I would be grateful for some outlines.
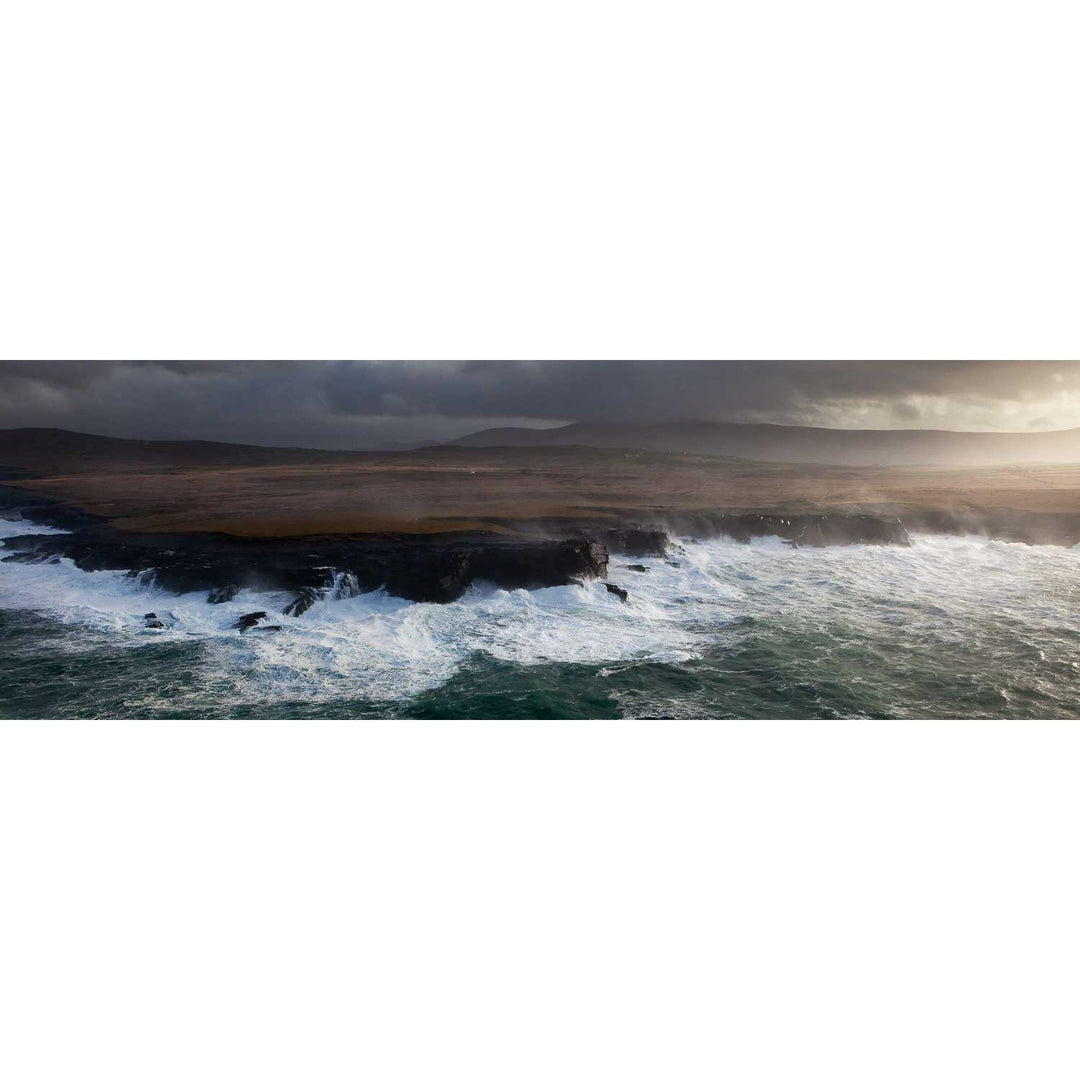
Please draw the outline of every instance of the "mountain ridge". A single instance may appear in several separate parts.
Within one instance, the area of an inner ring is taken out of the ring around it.
[[[1080,428],[1043,432],[965,432],[936,429],[850,429],[697,421],[678,424],[628,424],[577,422],[558,428],[537,429],[517,427],[488,428],[447,442],[347,450],[265,446],[208,440],[137,439],[39,427],[0,429],[0,464],[88,468],[96,461],[124,461],[126,465],[223,466],[343,463],[352,458],[477,449],[613,449],[710,456],[768,463],[855,466],[941,466],[964,467],[1080,463]]]
[[[855,466],[926,465],[970,466],[1023,464],[1040,462],[1058,464],[1080,462],[1080,428],[1046,432],[967,432],[938,429],[849,429],[724,422],[698,421],[662,424],[636,424],[580,422],[553,429],[491,428],[456,439],[451,445],[479,447],[574,445],[716,455],[755,461]]]

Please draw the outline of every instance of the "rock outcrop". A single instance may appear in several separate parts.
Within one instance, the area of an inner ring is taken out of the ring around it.
[[[907,529],[898,516],[854,513],[788,514],[770,511],[627,512],[622,510],[597,510],[597,521],[574,518],[512,522],[516,535],[454,534],[254,539],[215,534],[142,534],[117,531],[100,519],[37,497],[6,509],[26,519],[60,523],[74,531],[63,534],[30,534],[5,539],[3,559],[43,563],[68,557],[82,570],[124,570],[141,583],[176,593],[204,591],[210,604],[229,603],[245,588],[292,593],[284,614],[299,617],[318,599],[340,599],[380,588],[407,600],[445,603],[459,598],[474,582],[485,581],[505,589],[551,587],[607,577],[610,551],[632,556],[663,556],[673,548],[669,535],[697,538],[728,537],[744,542],[759,537],[778,536],[797,547],[836,544],[909,544]],[[1038,536],[1067,532],[1064,521],[1047,522]],[[993,527],[1014,534],[1014,523],[1002,520]],[[946,528],[953,522],[931,521],[925,515],[919,523]],[[624,567],[637,574],[649,571],[643,563]],[[623,598],[620,587],[606,582],[609,591]]]
[[[622,602],[628,602],[629,598],[628,591],[610,582],[603,582],[604,585],[608,592],[619,597]]]
[[[60,556],[44,552],[29,552],[21,551],[3,557],[0,561],[24,564],[41,564],[46,563],[56,565],[60,560]]]
[[[312,587],[305,587],[300,591],[300,595],[286,606],[282,613],[291,616],[298,617],[310,609],[320,597],[320,590]]]
[[[899,517],[849,513],[797,514],[749,511],[748,512],[701,512],[672,514],[667,520],[669,529],[677,535],[698,539],[726,537],[746,543],[752,539],[773,536],[792,542],[796,546],[818,547],[836,545],[863,544],[909,546],[910,540],[906,527]]]
[[[910,529],[921,532],[957,535],[981,535],[994,539],[1036,545],[1059,545],[1071,547],[1080,543],[1080,514],[1069,512],[1058,513],[1021,511],[1008,508],[979,509],[974,507],[946,511],[928,510],[904,510],[904,521]]]
[[[242,633],[250,629],[255,628],[257,623],[262,619],[267,617],[267,612],[261,611],[244,614],[238,617],[236,621],[232,623],[230,628],[237,629]]]
[[[657,555],[662,556],[668,551],[669,538],[666,532],[660,529],[626,528],[624,529],[602,529],[589,534],[605,544],[609,551],[615,554],[637,557]]]
[[[65,555],[82,570],[125,570],[142,583],[177,593],[204,591],[225,596],[232,587],[296,592],[305,611],[318,596],[340,597],[383,588],[393,595],[416,601],[447,602],[457,599],[475,581],[487,581],[506,589],[547,587],[568,584],[574,579],[601,577],[607,572],[608,552],[602,543],[581,539],[553,540],[509,540],[488,537],[419,539],[415,537],[324,539],[255,540],[204,534],[132,534],[99,527],[72,534],[34,534],[6,539],[6,544],[20,560],[38,561]]]

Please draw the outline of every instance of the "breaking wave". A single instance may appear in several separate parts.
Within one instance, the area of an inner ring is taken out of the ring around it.
[[[531,591],[474,586],[458,601],[445,605],[408,602],[379,592],[364,594],[342,573],[299,619],[279,614],[295,594],[243,591],[225,604],[208,604],[206,592],[174,596],[118,571],[81,572],[67,559],[41,564],[0,563],[0,641],[9,633],[8,691],[0,690],[0,714],[121,715],[511,715],[816,716],[1079,715],[1080,711],[1080,550],[1029,546],[969,537],[916,536],[911,547],[790,548],[778,540],[682,542],[668,558],[613,559],[609,578],[629,591],[627,604],[597,582]],[[231,628],[238,615],[264,609],[282,632],[255,636]],[[0,537],[58,530],[0,521]],[[153,610],[166,625],[164,630],[147,630],[143,616]]]

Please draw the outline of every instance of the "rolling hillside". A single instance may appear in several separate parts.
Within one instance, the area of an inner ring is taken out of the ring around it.
[[[475,447],[575,445],[729,456],[758,461],[862,466],[899,465],[995,466],[1031,463],[1067,464],[1080,462],[1080,428],[1063,431],[1022,433],[961,432],[937,430],[851,430],[757,424],[699,422],[676,424],[638,425],[589,422],[572,424],[555,429],[492,428],[457,439],[455,444]]]

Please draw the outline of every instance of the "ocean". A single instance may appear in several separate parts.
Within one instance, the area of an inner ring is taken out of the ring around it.
[[[175,596],[114,571],[83,572],[68,562],[32,565],[0,562],[0,718],[332,718],[756,719],[761,718],[1075,718],[1080,716],[1080,548],[1022,545],[974,537],[915,535],[911,548],[869,546],[793,548],[772,537],[749,543],[680,539],[667,557],[613,558],[609,578],[630,592],[625,604],[597,582],[531,591],[476,586],[451,605],[413,603],[378,592],[319,602],[300,618],[278,616],[289,595],[243,591],[229,604],[209,605],[204,592]],[[265,609],[282,632],[256,635],[227,628],[240,613]],[[0,537],[59,530],[0,520]],[[167,624],[164,630],[145,629],[143,615],[153,610]]]

